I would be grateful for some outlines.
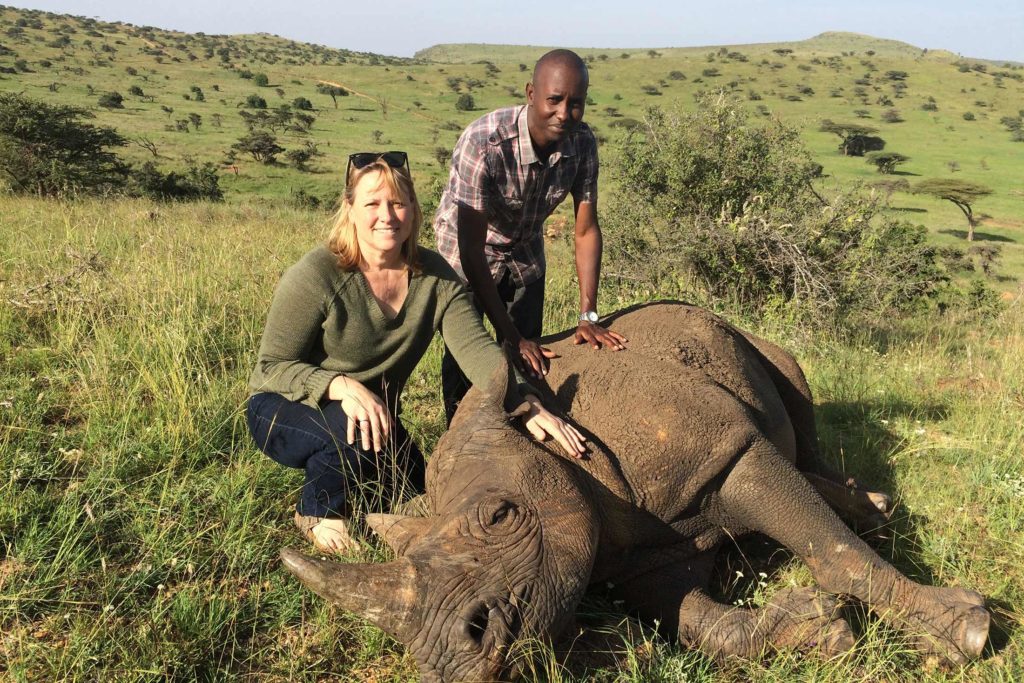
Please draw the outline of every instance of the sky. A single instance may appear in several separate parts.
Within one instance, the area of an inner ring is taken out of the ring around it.
[[[601,48],[651,48],[719,45],[802,40],[826,31],[848,31],[903,41],[922,48],[943,49],[968,57],[1024,62],[1024,0],[848,0],[841,2],[802,0],[577,0],[520,0],[516,2],[457,2],[453,0],[40,0],[0,0],[3,4],[194,33],[227,34],[263,32],[327,46],[404,57],[439,43],[488,43]]]

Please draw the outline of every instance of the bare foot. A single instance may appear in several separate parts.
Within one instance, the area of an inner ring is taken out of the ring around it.
[[[350,535],[349,520],[342,518],[325,518],[311,529],[314,545],[323,552],[338,553],[350,552],[359,549],[359,543]]]
[[[305,516],[296,511],[294,517],[294,523],[300,531],[320,552],[336,554],[354,551],[359,549],[359,545],[351,534],[350,521],[346,518],[324,518],[313,516]]]

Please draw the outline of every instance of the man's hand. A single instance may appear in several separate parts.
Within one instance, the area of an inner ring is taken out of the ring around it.
[[[594,349],[599,349],[606,345],[614,351],[625,350],[625,345],[628,341],[626,338],[613,331],[607,329],[596,324],[581,320],[574,335],[574,343],[578,345],[586,343],[590,344]]]
[[[545,347],[541,346],[535,342],[521,337],[516,347],[517,352],[515,361],[520,370],[534,378],[541,379],[548,373],[549,359],[559,357],[556,353]]]

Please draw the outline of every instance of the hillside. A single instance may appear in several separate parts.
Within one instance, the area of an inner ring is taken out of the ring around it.
[[[813,56],[819,53],[865,52],[871,50],[878,57],[894,57],[915,58],[928,51],[900,41],[890,40],[849,32],[829,31],[802,41],[790,41],[767,43],[728,45],[729,49],[758,54],[768,54],[780,49]],[[416,52],[413,58],[430,61],[456,63],[487,59],[497,62],[536,59],[536,55],[555,47],[549,46],[472,44],[439,44]],[[648,57],[649,48],[623,49],[599,48],[577,46],[571,48],[583,56],[597,58],[602,54],[618,57],[626,53],[632,57]],[[709,50],[716,51],[722,46],[659,47],[655,51],[664,57],[704,56]]]
[[[280,200],[333,197],[348,154],[355,149],[408,149],[414,172],[429,204],[446,172],[446,157],[464,125],[487,110],[520,102],[532,62],[547,48],[526,46],[438,45],[405,59],[306,44],[271,35],[218,36],[182,33],[4,7],[0,9],[0,91],[22,92],[45,101],[86,107],[95,112],[97,123],[113,127],[136,142],[120,152],[135,164],[151,160],[167,170],[209,160],[221,168],[221,184],[229,201]],[[1024,144],[1014,141],[1009,125],[1020,126],[1024,104],[1024,68],[1017,64],[960,59],[947,52],[853,33],[828,32],[801,42],[638,50],[580,49],[592,68],[587,120],[599,134],[607,170],[602,175],[603,196],[613,201],[615,143],[650,105],[692,107],[696,93],[723,91],[760,115],[777,117],[803,130],[806,143],[824,170],[823,188],[859,182],[950,177],[983,183],[995,191],[975,208],[984,218],[978,237],[1002,248],[1001,272],[1014,276],[1024,273],[1024,250],[1019,243],[1024,217]],[[871,125],[890,150],[911,157],[893,176],[882,176],[862,158],[838,154],[838,137],[818,130],[823,119]],[[961,245],[967,222],[952,203],[896,190],[892,197],[894,208],[931,228],[939,245]],[[282,153],[269,165],[231,148],[247,131],[246,119],[271,131],[282,148],[316,152],[308,163],[295,163]],[[123,108],[100,108],[99,97],[113,90],[124,96]],[[472,97],[473,109],[462,111],[455,105],[464,94]],[[321,90],[329,83],[345,93],[333,99]],[[1006,291],[1016,290],[1015,279],[998,284]]]

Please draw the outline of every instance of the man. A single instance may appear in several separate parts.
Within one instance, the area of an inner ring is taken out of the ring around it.
[[[499,341],[507,341],[515,352],[517,364],[528,374],[540,379],[554,354],[534,341],[542,331],[545,265],[542,223],[570,193],[573,197],[575,220],[575,261],[580,290],[579,324],[575,334],[576,343],[622,350],[627,339],[597,324],[597,296],[602,244],[596,209],[598,170],[597,145],[593,134],[583,121],[589,78],[585,62],[571,50],[554,50],[541,57],[526,88],[527,105],[496,110],[467,126],[453,150],[449,181],[436,212],[434,225],[439,250],[473,291],[478,306],[493,324]],[[449,422],[469,385],[447,349],[442,364],[442,381],[446,414]]]

